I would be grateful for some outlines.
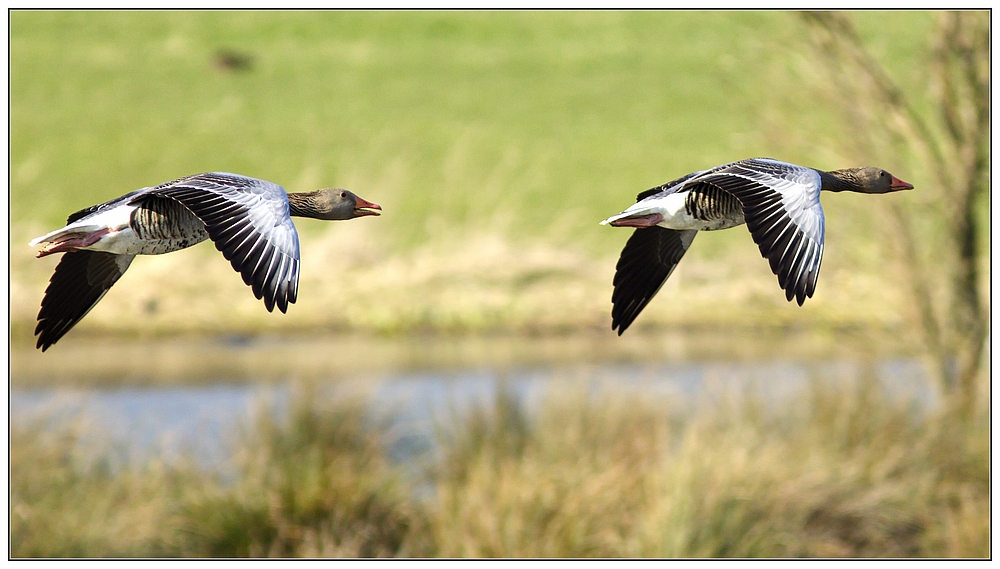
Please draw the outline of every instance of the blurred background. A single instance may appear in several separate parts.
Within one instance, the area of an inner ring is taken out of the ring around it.
[[[989,12],[10,12],[10,467],[12,556],[332,556],[983,557],[989,555]],[[297,218],[303,260],[298,302],[286,314],[268,313],[212,244],[138,260],[86,318],[45,354],[34,349],[34,320],[57,256],[37,260],[28,240],[62,226],[68,214],[137,189],[202,171],[229,171],[277,182],[290,192],[342,186],[383,207],[383,216],[336,224]],[[868,164],[885,168],[917,189],[891,195],[825,194],[826,248],[817,292],[801,307],[788,302],[745,228],[702,233],[669,280],[622,338],[610,330],[611,283],[618,254],[632,231],[597,225],[634,202],[637,193],[693,171],[756,155],[828,170]]]

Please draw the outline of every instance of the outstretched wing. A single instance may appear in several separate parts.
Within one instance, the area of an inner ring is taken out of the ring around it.
[[[824,216],[819,199],[821,181],[818,172],[812,169],[768,159],[757,158],[733,163],[698,178],[700,182],[714,185],[734,195],[742,204],[747,225],[763,256],[768,259],[772,271],[776,276],[789,301],[794,297],[800,306],[814,293],[824,250]]]
[[[620,254],[613,283],[614,287],[612,298],[612,330],[617,328],[619,336],[624,332],[657,292],[676,267],[697,234],[697,230],[674,230],[653,226],[635,230]]]
[[[206,173],[186,177],[151,188],[148,193],[175,199],[184,205],[204,223],[210,238],[247,284],[251,287],[256,298],[263,300],[268,311],[272,311],[275,305],[284,313],[290,303],[294,303],[297,297],[300,258],[298,236],[290,215],[286,192],[278,185],[265,181],[227,173]]]
[[[38,320],[34,333],[38,336],[36,347],[44,351],[62,337],[92,309],[128,268],[135,256],[83,250],[66,252],[58,263],[46,289],[38,316]]]

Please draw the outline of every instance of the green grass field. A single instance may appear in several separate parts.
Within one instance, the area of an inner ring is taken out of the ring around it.
[[[781,106],[807,90],[795,70],[804,36],[794,16],[780,12],[235,12],[14,12],[11,21],[11,108],[12,220],[56,225],[70,211],[140,187],[205,170],[235,171],[278,181],[294,192],[322,185],[344,185],[385,204],[384,229],[395,247],[431,238],[443,227],[478,231],[500,220],[513,235],[540,236],[557,226],[567,241],[584,240],[604,253],[615,250],[592,224],[625,206],[637,192],[689,171],[748,156],[769,155],[831,169],[841,166],[819,146],[830,133],[808,131],[833,128],[830,112],[805,104],[789,113]],[[928,13],[860,14],[860,22],[908,82],[909,59],[919,56]],[[229,50],[253,57],[246,71],[227,71],[214,64],[216,53]]]
[[[818,98],[801,21],[784,12],[427,12],[13,12],[10,18],[10,187],[12,322],[15,342],[26,342],[54,259],[35,260],[25,241],[60,225],[70,212],[141,187],[206,170],[232,171],[276,181],[292,192],[333,185],[347,187],[385,207],[383,217],[336,224],[299,220],[304,260],[300,303],[281,319],[265,313],[210,245],[160,258],[141,258],[79,328],[114,333],[327,328],[377,331],[510,329],[516,331],[606,326],[615,257],[630,232],[596,225],[598,221],[629,206],[638,192],[688,172],[749,156],[770,156],[827,169],[853,165],[833,144],[843,136],[837,113]],[[701,236],[663,293],[680,298],[673,314],[654,301],[642,324],[728,324],[735,306],[747,307],[760,322],[893,327],[901,325],[900,276],[885,266],[892,253],[881,239],[879,211],[885,197],[826,195],[827,251],[818,295],[802,310],[791,310],[744,228]],[[925,12],[864,13],[855,18],[872,50],[919,101],[927,98],[922,60],[933,15]],[[220,65],[219,56],[232,51],[250,58],[242,69]],[[923,180],[898,172],[919,188]]]

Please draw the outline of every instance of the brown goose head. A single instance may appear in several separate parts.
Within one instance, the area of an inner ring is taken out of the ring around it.
[[[879,168],[867,166],[867,167],[851,168],[820,173],[822,181],[822,189],[835,192],[844,191],[849,191],[872,194],[880,194],[909,189],[913,189],[913,185],[903,181],[886,171]]]
[[[325,188],[313,192],[295,193],[288,194],[291,216],[308,217],[325,220],[344,220],[367,216],[380,216],[381,207],[377,204],[364,200],[348,190],[337,188]]]

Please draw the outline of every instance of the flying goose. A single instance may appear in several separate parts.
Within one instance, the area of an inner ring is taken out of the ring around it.
[[[270,313],[276,305],[283,314],[297,298],[300,258],[298,236],[290,215],[335,221],[380,214],[381,207],[342,189],[323,189],[312,192],[287,194],[278,184],[236,174],[216,172],[191,175],[153,187],[142,188],[115,199],[71,214],[65,227],[32,240],[29,245],[45,244],[36,257],[63,253],[46,290],[37,319],[37,347],[44,352],[82,319],[99,301],[127,269],[136,255],[168,254],[211,239]]]
[[[600,223],[636,229],[621,252],[613,282],[612,330],[623,333],[665,282],[690,246],[697,232],[731,228],[745,223],[790,301],[794,297],[800,306],[814,292],[824,249],[824,216],[819,199],[821,190],[878,194],[914,188],[886,171],[873,167],[852,168],[827,172],[766,158],[754,158],[726,164],[690,174],[638,194],[636,204]]]

